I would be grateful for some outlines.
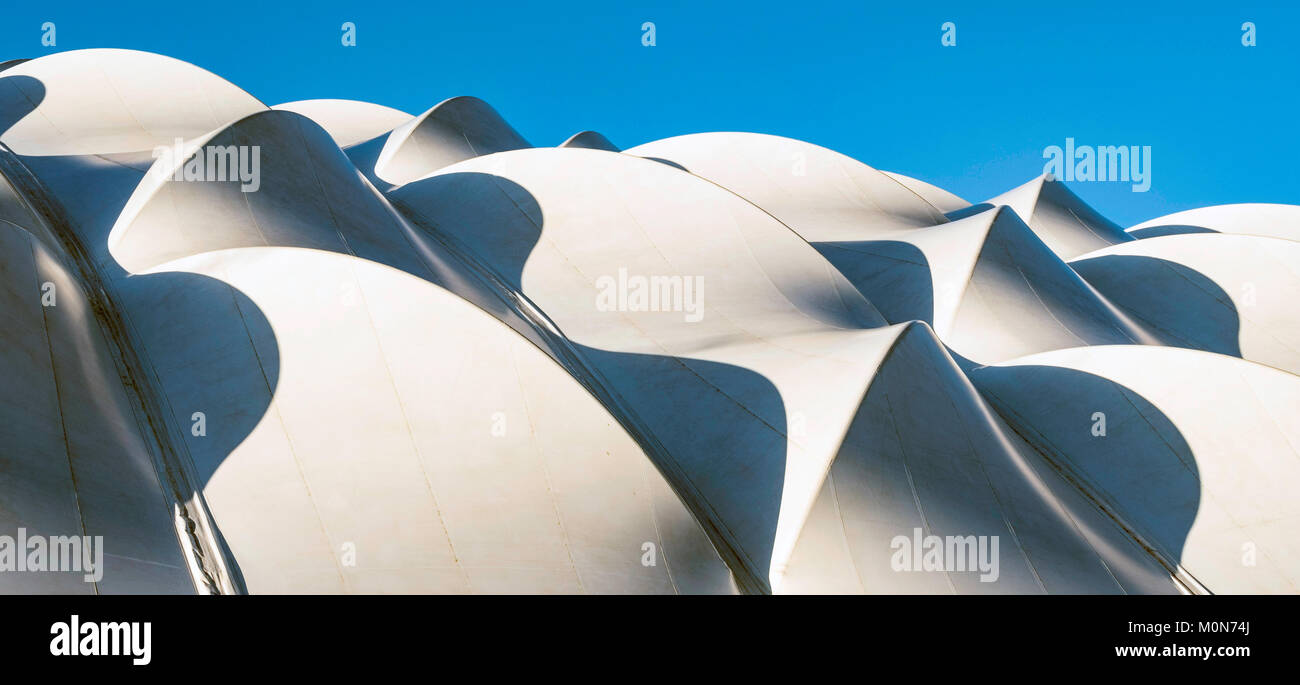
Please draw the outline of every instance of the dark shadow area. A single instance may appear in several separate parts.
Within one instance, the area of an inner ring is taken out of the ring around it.
[[[531,193],[511,180],[490,174],[471,172],[442,174],[412,182],[395,190],[388,198],[408,219],[439,236],[444,236],[460,250],[472,253],[463,255],[487,269],[511,290],[519,291],[525,264],[540,239],[544,222],[541,207]],[[455,202],[441,202],[441,198],[454,198]],[[430,203],[427,198],[440,198],[436,204]]]
[[[690,173],[688,169],[681,165],[673,161],[665,159],[653,157],[643,157],[641,158],[664,164],[685,172]]]
[[[923,252],[912,243],[890,240],[815,242],[810,244],[851,282],[891,325],[918,319],[934,325],[934,291],[930,266]]]
[[[37,79],[24,75],[0,77],[0,138],[4,135],[12,126],[32,112],[44,100],[46,91],[43,83]],[[3,63],[5,69],[27,60],[15,60]]]
[[[280,365],[279,350],[271,324],[252,300],[231,284],[201,274],[182,272],[128,275],[116,287],[117,304],[129,314],[133,346],[147,351],[147,358],[191,458],[202,489],[224,461],[263,418],[276,387]],[[194,436],[195,412],[204,412],[205,435]]]
[[[1231,298],[1213,280],[1186,266],[1154,257],[1112,254],[1072,261],[1070,266],[1110,301],[1155,330],[1167,344],[1241,357],[1239,342],[1240,318]]]
[[[376,176],[375,168],[379,157],[392,132],[388,132],[369,140],[350,146],[343,151],[352,163],[365,177],[371,184],[382,191],[386,192],[396,186]]]
[[[1068,210],[1077,222],[1082,223],[1088,231],[1112,244],[1131,240],[1121,227],[1099,212],[1076,194],[1063,182],[1048,179],[1042,185],[1038,203],[1049,203]],[[1031,217],[1024,217],[1027,223]]]
[[[1003,298],[989,298],[984,306],[1023,328],[992,336],[973,330],[964,336],[960,328],[947,331],[971,343],[971,334],[988,339],[1035,340],[1038,352],[1055,347],[1074,346],[1079,339],[1089,344],[1125,344],[1134,342],[1077,274],[1061,261],[1009,207],[999,208],[977,248],[969,283],[972,288],[1021,297],[1028,305],[1009,306],[1000,304]],[[814,242],[813,246],[845,276],[892,324],[919,319],[935,326],[933,269],[922,250],[912,243],[901,240]],[[961,230],[945,225],[925,230],[934,231]],[[1052,338],[1045,342],[1041,339],[1050,330]]]
[[[1070,475],[1079,477],[1112,512],[1175,562],[1180,560],[1187,535],[1199,509],[1201,485],[1195,456],[1175,424],[1151,402],[1129,388],[1102,377],[1084,372],[1053,366],[984,366],[968,374],[979,390],[1018,433]],[[1105,435],[1097,435],[1099,413],[1104,415]]]
[[[647,455],[662,461],[665,451],[672,463],[655,464],[731,566],[738,559],[743,566],[735,568],[744,586],[770,592],[768,577],[782,499],[786,466],[786,408],[777,388],[762,375],[739,366],[696,359],[619,352],[574,345],[614,392],[624,399],[632,416],[606,406],[627,427],[644,426],[655,440],[651,443],[635,429],[629,430]]]
[[[105,277],[115,278],[125,273],[108,254],[108,239],[111,229],[153,161],[150,152],[104,155],[73,155],[21,156],[20,160],[40,181],[48,193],[55,197],[65,218],[75,231],[98,268],[102,269]]]
[[[943,215],[950,221],[954,221],[976,215],[995,207],[991,203],[984,202],[948,212]]]
[[[968,375],[974,370],[983,366],[982,364],[963,356],[951,348],[947,343],[943,343],[943,347],[962,373]]]
[[[1135,239],[1141,239],[1159,237],[1170,235],[1195,234],[1198,233],[1218,233],[1218,231],[1208,228],[1198,226],[1184,225],[1162,225],[1158,226],[1152,226],[1140,229],[1131,230],[1126,233]]]

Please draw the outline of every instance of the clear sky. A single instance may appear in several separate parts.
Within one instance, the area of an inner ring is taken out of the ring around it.
[[[123,2],[8,2],[0,26],[0,58],[35,57],[58,50],[100,47],[139,48],[189,61],[227,78],[269,104],[316,97],[366,100],[417,113],[452,95],[475,95],[490,102],[534,145],[555,145],[578,129],[598,129],[622,147],[680,134],[722,130],[773,133],[825,145],[876,167],[920,177],[977,202],[1041,174],[1044,148],[1074,138],[1079,145],[1150,145],[1153,186],[1142,194],[1121,183],[1071,183],[1073,190],[1123,226],[1188,207],[1238,202],[1300,203],[1296,104],[1300,97],[1300,3],[1292,1],[1177,2],[1072,0],[935,2],[818,0],[729,2],[534,1],[312,2],[293,8],[273,0]],[[340,26],[347,20],[357,24],[357,46],[342,47]],[[55,21],[57,47],[42,47],[40,26]],[[941,47],[941,24],[955,22],[957,46]],[[1257,46],[1242,47],[1242,23],[1256,24]],[[656,23],[656,46],[643,47],[641,25]]]

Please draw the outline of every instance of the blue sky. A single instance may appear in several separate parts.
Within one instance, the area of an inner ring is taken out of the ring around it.
[[[1081,145],[1150,145],[1153,187],[1141,194],[1120,183],[1072,183],[1073,190],[1122,225],[1197,206],[1239,202],[1300,203],[1296,118],[1300,69],[1300,2],[1272,2],[872,2],[801,0],[797,2],[511,2],[313,2],[294,9],[271,1],[169,2],[11,2],[0,28],[0,58],[35,57],[57,50],[115,46],[152,51],[187,60],[229,79],[269,104],[308,98],[358,98],[418,113],[448,96],[468,94],[488,100],[534,145],[555,145],[577,130],[595,128],[623,147],[678,134],[719,130],[752,131],[790,136],[833,148],[878,168],[912,174],[978,202],[1026,181],[1043,171],[1043,149],[1072,137]],[[40,45],[40,25],[49,20],[57,25],[57,48]],[[949,20],[957,25],[957,46],[940,46],[940,25]],[[342,47],[340,26],[345,20],[357,24],[357,46]],[[1257,26],[1257,47],[1240,45],[1245,20]],[[641,46],[641,24],[656,24],[656,47]]]

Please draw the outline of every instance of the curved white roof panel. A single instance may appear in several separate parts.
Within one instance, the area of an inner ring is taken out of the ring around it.
[[[331,99],[297,101],[275,105],[272,109],[292,111],[310,118],[326,130],[340,147],[348,147],[375,138],[409,121],[414,116],[393,108],[360,101]]]
[[[1124,232],[1060,183],[1041,178],[976,206],[938,187],[793,139],[745,133],[686,134],[621,151],[601,134],[585,130],[556,147],[534,148],[485,101],[456,96],[417,116],[351,100],[304,100],[269,108],[222,78],[167,57],[123,50],[84,50],[3,64],[0,82],[0,318],[0,535],[104,537],[103,575],[0,573],[0,592],[405,593],[1172,593],[1300,591],[1300,526],[1295,499],[1300,418],[1300,263],[1286,205],[1231,205],[1171,215]],[[1258,549],[1257,566],[1240,564],[1243,543]]]
[[[1213,206],[1182,211],[1147,221],[1126,229],[1129,234],[1136,238],[1142,238],[1173,234],[1212,232],[1264,236],[1300,241],[1300,206],[1281,204],[1251,203]]]
[[[32,156],[100,154],[151,151],[155,146],[172,146],[174,139],[198,136],[242,116],[267,108],[260,101],[229,82],[194,65],[157,54],[122,49],[91,49],[57,53],[24,62],[4,70],[0,82],[0,100],[5,128],[0,137],[17,155]]]

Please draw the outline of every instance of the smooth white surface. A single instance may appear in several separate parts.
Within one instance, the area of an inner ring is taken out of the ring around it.
[[[902,184],[910,189],[940,211],[946,213],[969,207],[972,203],[944,189],[924,181],[897,173],[886,171],[881,172]]]
[[[1146,221],[1125,230],[1135,237],[1146,237],[1166,233],[1205,230],[1215,232],[1272,237],[1300,241],[1300,206],[1279,204],[1253,203],[1223,205],[1199,208],[1178,212]]]
[[[297,101],[276,105],[271,109],[291,111],[307,116],[326,130],[340,147],[346,147],[372,139],[400,126],[414,117],[394,108],[353,100],[319,99]]]
[[[668,161],[742,196],[795,230],[808,242],[861,239],[874,233],[904,228],[923,227],[945,222],[942,211],[925,201],[922,196],[893,178],[862,163],[825,148],[788,138],[750,133],[707,133],[673,137],[626,149],[625,154]]]
[[[229,82],[191,64],[156,54],[122,49],[93,49],[56,53],[7,68],[0,79],[0,100],[4,119],[16,118],[6,131],[0,132],[0,139],[18,155],[31,156],[104,154],[149,151],[158,146],[171,146],[176,138],[190,138],[210,131],[241,116],[267,109],[260,101]]]

